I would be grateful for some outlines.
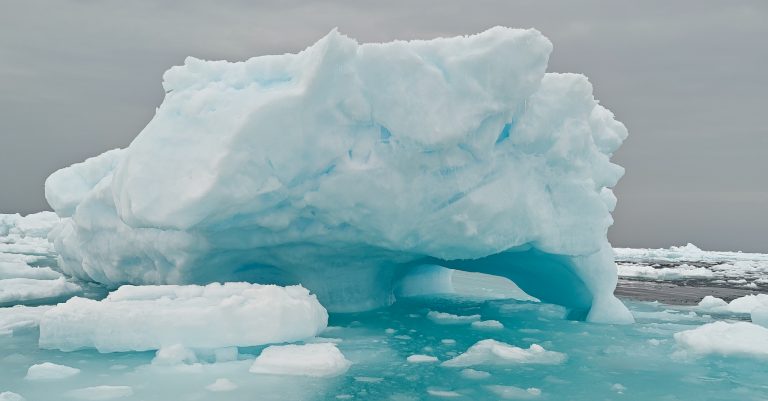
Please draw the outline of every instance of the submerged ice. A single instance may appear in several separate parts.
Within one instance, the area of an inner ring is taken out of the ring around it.
[[[613,295],[617,273],[606,234],[616,200],[611,191],[624,170],[608,160],[627,135],[626,128],[593,98],[591,85],[583,75],[545,73],[552,44],[537,31],[497,27],[476,35],[423,41],[361,44],[334,31],[299,54],[256,57],[243,62],[207,61],[190,58],[164,75],[165,98],[153,119],[127,148],[111,151],[51,174],[46,183],[46,198],[62,220],[51,233],[63,273],[115,287],[121,284],[204,284],[217,281],[243,281],[284,285],[300,284],[314,292],[329,311],[361,311],[392,304],[399,288],[406,292],[416,286],[406,284],[413,273],[426,281],[447,279],[446,268],[486,273],[509,278],[535,298],[569,307],[572,319],[631,322],[632,317]],[[439,284],[424,291],[448,288]]]

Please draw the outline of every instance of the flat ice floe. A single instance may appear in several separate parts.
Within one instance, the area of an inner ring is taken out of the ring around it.
[[[464,316],[441,312],[435,311],[429,311],[427,314],[427,318],[432,321],[438,324],[449,325],[453,325],[470,324],[474,322],[480,321],[481,317],[479,314],[469,315]]]
[[[674,334],[675,342],[684,350],[693,355],[701,355],[716,354],[726,356],[735,356],[752,357],[764,359],[768,357],[768,328],[746,322],[737,322],[733,323],[718,321]]]
[[[243,283],[216,283],[205,286],[123,286],[101,301],[75,297],[48,310],[40,321],[40,347],[68,351],[86,348],[94,348],[101,352],[154,350],[177,344],[192,348],[210,349],[235,346],[246,346],[293,341],[315,336],[327,326],[328,313],[307,290],[300,286],[283,287]]]
[[[27,380],[56,380],[68,378],[76,375],[80,373],[80,369],[75,368],[64,365],[55,364],[50,362],[44,362],[44,363],[32,365],[29,369],[25,378]]]
[[[494,385],[490,385],[485,387],[502,399],[511,399],[526,400],[539,398],[543,393],[540,389],[531,387],[526,389],[514,386]]]
[[[110,400],[123,398],[131,396],[134,394],[132,387],[120,385],[98,385],[100,386],[95,386],[78,389],[68,392],[68,395],[72,398],[89,401]]]
[[[250,372],[254,373],[280,375],[292,375],[318,377],[328,377],[337,376],[347,371],[351,364],[338,349],[334,343],[312,343],[314,344],[274,346],[266,347],[251,365]]]
[[[481,365],[504,365],[527,364],[559,364],[564,362],[567,358],[565,354],[558,352],[546,350],[538,344],[533,344],[527,349],[521,348],[491,339],[486,339],[478,342],[472,346],[464,353],[442,363],[443,366],[450,367],[465,367]]]

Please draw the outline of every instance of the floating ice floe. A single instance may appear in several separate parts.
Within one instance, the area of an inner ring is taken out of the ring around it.
[[[64,365],[56,364],[49,362],[44,362],[44,363],[32,365],[28,370],[25,380],[56,380],[68,378],[76,375],[80,373],[80,369],[75,368]]]
[[[250,372],[264,374],[309,376],[314,377],[328,377],[337,376],[347,371],[351,364],[333,343],[312,343],[314,344],[273,346],[266,347],[251,365]]]
[[[393,303],[397,295],[450,290],[450,268],[508,277],[531,296],[570,308],[573,318],[605,322],[631,322],[632,316],[613,294],[617,279],[611,249],[606,237],[616,199],[611,190],[624,171],[609,160],[628,134],[626,128],[593,97],[591,83],[580,74],[545,73],[552,44],[538,31],[495,27],[479,34],[432,40],[363,44],[334,31],[300,53],[258,57],[236,63],[190,59],[164,73],[165,98],[153,118],[127,148],[111,151],[53,173],[46,181],[46,198],[62,220],[49,234],[59,254],[59,268],[69,275],[111,286],[122,284],[173,284],[237,281],[301,284],[313,291],[328,310],[343,312],[369,310]]]
[[[464,353],[442,363],[443,366],[450,367],[465,367],[481,365],[504,365],[527,364],[559,364],[564,362],[567,358],[565,354],[559,352],[546,350],[538,344],[532,344],[528,349],[524,349],[491,339],[486,339],[478,342],[472,346]]]
[[[500,322],[496,320],[487,320],[483,321],[475,321],[471,323],[471,327],[479,329],[500,329],[504,328],[504,325]]]
[[[438,324],[449,325],[471,324],[480,320],[481,316],[477,314],[473,315],[465,315],[467,316],[458,315],[442,312],[432,311],[427,312],[427,318],[432,321]]]
[[[768,358],[768,328],[746,322],[735,322],[731,323],[719,321],[706,324],[696,328],[676,333],[674,338],[678,346],[688,353],[694,355],[703,355],[714,354],[726,356],[741,356],[761,358]]]
[[[706,296],[698,305],[698,309],[706,312],[715,313],[749,314],[753,323],[766,327],[768,327],[768,294],[751,294],[733,300],[729,302],[719,298],[711,296]]]
[[[301,286],[283,287],[243,283],[216,283],[205,286],[180,286],[174,285],[152,286],[122,286],[101,301],[75,297],[46,311],[40,322],[40,347],[69,351],[84,348],[94,348],[101,352],[154,350],[178,344],[184,347],[210,349],[235,346],[245,346],[294,341],[315,336],[327,326],[328,314],[314,296]]]
[[[485,379],[491,376],[489,372],[467,368],[460,372],[461,376],[468,379],[476,380],[480,380]]]
[[[68,393],[69,397],[82,400],[90,401],[109,400],[123,398],[132,396],[134,393],[132,387],[120,385],[100,385],[98,386],[89,387],[73,390]]]
[[[697,309],[707,312],[721,312],[726,313],[749,314],[756,308],[764,307],[768,307],[768,294],[750,294],[727,302],[719,298],[711,296],[705,296],[699,304]]]
[[[420,354],[413,354],[415,355],[411,355],[406,358],[407,362],[412,363],[430,363],[439,362],[438,358],[433,356]]]
[[[215,392],[225,392],[232,391],[238,388],[237,384],[234,383],[228,379],[224,378],[218,378],[212,383],[206,386],[205,388],[210,391]]]
[[[522,400],[531,399],[537,399],[542,395],[542,391],[540,389],[532,387],[526,389],[514,386],[496,385],[490,385],[485,387],[493,393],[502,399],[518,399]]]

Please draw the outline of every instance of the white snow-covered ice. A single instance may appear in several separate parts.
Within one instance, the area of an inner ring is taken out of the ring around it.
[[[40,364],[36,364],[29,367],[25,380],[56,380],[65,379],[76,375],[80,373],[80,369],[75,368],[64,365],[57,364],[49,362],[45,362]]]
[[[709,323],[693,329],[683,331],[675,334],[674,339],[683,350],[693,355],[701,355],[716,354],[730,356],[754,357],[768,360],[768,328],[746,322],[728,322],[718,321]]]
[[[283,287],[243,283],[214,283],[206,286],[187,285],[137,286],[122,286],[101,301],[75,297],[50,309],[44,313],[40,322],[40,347],[68,351],[85,348],[94,348],[101,352],[157,350],[165,346],[180,345],[191,348],[212,349],[235,346],[251,346],[300,340],[315,336],[327,326],[328,314],[309,291],[300,286]]]
[[[312,343],[301,345],[294,345],[270,346],[264,349],[251,365],[250,372],[262,374],[283,375],[292,375],[318,377],[331,377],[340,375],[347,371],[351,364],[333,343]]]

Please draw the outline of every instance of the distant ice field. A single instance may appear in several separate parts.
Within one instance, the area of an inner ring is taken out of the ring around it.
[[[677,304],[694,304],[707,295],[713,295],[729,300],[757,292],[768,293],[768,254],[713,251],[704,251],[692,244],[664,249],[649,249],[615,248],[619,279],[617,295],[646,300],[656,300]]]

